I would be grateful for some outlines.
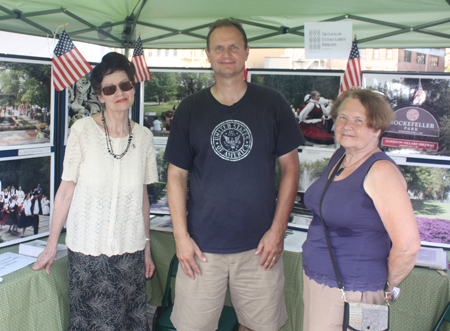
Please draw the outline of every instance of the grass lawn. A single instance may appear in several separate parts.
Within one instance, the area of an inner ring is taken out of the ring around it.
[[[163,112],[165,112],[169,110],[172,110],[174,105],[177,107],[178,107],[178,103],[176,102],[170,102],[168,103],[164,103],[153,105],[144,105],[144,113],[151,112],[155,112],[158,116]]]
[[[446,202],[442,203],[440,201],[424,200],[411,200],[412,205],[416,216],[423,217],[433,218],[450,219],[450,203]]]

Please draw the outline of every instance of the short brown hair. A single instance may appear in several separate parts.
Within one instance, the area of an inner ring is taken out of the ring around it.
[[[247,48],[248,44],[247,37],[245,32],[241,24],[238,20],[231,18],[223,18],[225,19],[220,19],[216,20],[209,28],[209,31],[207,37],[207,48],[209,52],[210,48],[209,50],[210,42],[210,37],[212,33],[216,28],[233,26],[237,28],[241,33],[244,41],[245,49]]]
[[[375,91],[368,89],[355,89],[353,90],[349,90],[334,103],[330,114],[333,120],[335,121],[345,102],[347,100],[351,98],[359,100],[365,109],[366,110],[367,126],[375,130],[381,130],[381,134],[388,129],[391,123],[395,118],[394,112],[387,100],[385,96],[377,91]]]

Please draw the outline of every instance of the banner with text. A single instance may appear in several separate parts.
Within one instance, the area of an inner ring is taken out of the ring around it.
[[[305,55],[305,59],[348,59],[352,43],[353,36],[352,35],[352,22],[318,22],[316,23],[305,23],[305,37],[304,35]]]

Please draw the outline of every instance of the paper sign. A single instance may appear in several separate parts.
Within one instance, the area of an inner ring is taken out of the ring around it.
[[[0,254],[0,276],[3,276],[7,274],[11,273],[24,267],[36,261],[36,258],[32,257],[25,256],[10,252]]]
[[[305,55],[305,59],[348,59],[353,40],[352,31],[352,22],[319,22],[315,23],[305,23],[305,33],[304,37]]]

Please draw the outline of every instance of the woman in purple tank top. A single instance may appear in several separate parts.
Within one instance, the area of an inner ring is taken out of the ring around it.
[[[336,140],[341,146],[333,155],[327,168],[321,176],[305,193],[305,204],[314,214],[303,249],[304,281],[304,320],[303,331],[321,331],[342,330],[344,305],[337,283],[320,218],[320,199],[328,178],[338,162],[342,161],[336,174],[324,197],[322,204],[322,215],[327,227],[332,249],[345,291],[347,301],[381,304],[385,298],[385,288],[388,293],[407,276],[414,266],[420,244],[420,238],[415,217],[407,191],[406,181],[394,161],[378,147],[380,136],[389,126],[394,117],[392,109],[382,95],[370,90],[358,89],[348,91],[332,106],[331,115],[335,123],[335,132]]]

